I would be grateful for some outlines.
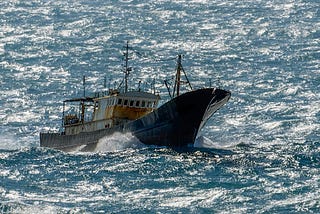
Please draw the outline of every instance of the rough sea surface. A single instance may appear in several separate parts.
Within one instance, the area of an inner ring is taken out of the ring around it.
[[[0,213],[246,213],[320,213],[320,5],[319,0],[137,0],[1,0],[0,5]],[[59,131],[61,124],[62,100],[82,95],[82,75],[87,77],[87,93],[103,90],[105,76],[109,87],[117,86],[122,79],[122,58],[125,42],[129,41],[131,56],[130,64],[133,68],[129,87],[137,89],[140,79],[145,90],[150,90],[154,78],[163,103],[169,99],[163,80],[173,78],[176,56],[183,53],[183,65],[194,87],[217,86],[232,91],[232,99],[214,115],[201,132],[194,147],[178,151],[163,147],[145,146],[131,136],[117,133],[101,140],[96,151],[92,153],[71,152],[67,153],[39,147],[39,132]]]

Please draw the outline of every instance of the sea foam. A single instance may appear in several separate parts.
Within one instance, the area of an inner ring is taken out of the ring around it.
[[[144,146],[144,144],[140,142],[137,138],[130,133],[123,133],[115,132],[115,133],[109,136],[104,137],[99,140],[94,152],[110,152],[128,149],[131,148],[140,148]]]

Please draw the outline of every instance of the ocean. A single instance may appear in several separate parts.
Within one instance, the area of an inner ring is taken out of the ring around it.
[[[175,1],[161,0],[67,0],[1,0],[0,8],[0,213],[320,213],[320,5],[318,0],[179,0]],[[100,141],[96,151],[88,153],[77,151],[67,153],[39,146],[39,132],[61,131],[62,100],[83,96],[82,78],[86,75],[86,90],[88,94],[119,85],[123,78],[122,65],[124,46],[128,40],[130,48],[130,65],[132,69],[129,85],[131,89],[137,89],[139,80],[145,90],[152,90],[152,81],[161,97],[161,104],[170,99],[164,84],[165,79],[172,81],[178,53],[183,55],[183,66],[194,88],[213,86],[231,91],[232,96],[228,103],[216,112],[199,134],[194,146],[179,150],[163,147],[143,145],[129,133],[121,134],[117,133]]]

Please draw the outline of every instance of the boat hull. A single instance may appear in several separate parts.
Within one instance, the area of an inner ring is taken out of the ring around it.
[[[95,146],[101,138],[113,134],[114,132],[131,133],[143,143],[149,145],[155,145],[173,147],[181,147],[193,144],[199,131],[205,124],[210,117],[230,99],[230,92],[224,90],[213,88],[208,88],[204,89],[200,89],[183,94],[171,100],[152,112],[141,118],[116,127],[89,132],[83,132],[76,135],[63,135],[59,133],[40,133],[40,146],[48,147],[66,151],[71,151],[81,146],[84,151],[94,150]]]

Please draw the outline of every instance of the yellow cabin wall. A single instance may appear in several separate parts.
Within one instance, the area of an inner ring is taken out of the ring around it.
[[[134,120],[140,118],[149,113],[153,111],[156,106],[158,102],[159,96],[151,95],[155,97],[144,97],[140,95],[151,96],[148,94],[137,92],[132,93],[137,93],[138,97],[130,96],[132,97],[120,96],[114,96],[99,98],[95,100],[93,116],[93,121],[104,120],[112,119],[110,120]]]
[[[139,118],[149,113],[154,109],[150,108],[139,108],[124,106],[114,106],[113,115],[114,118],[121,118],[125,119],[134,120]]]
[[[154,109],[150,108],[139,108],[124,106],[110,106],[106,108],[105,111],[104,119],[108,119],[119,118],[123,119],[134,120],[139,118],[149,113]]]

